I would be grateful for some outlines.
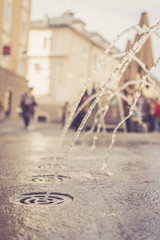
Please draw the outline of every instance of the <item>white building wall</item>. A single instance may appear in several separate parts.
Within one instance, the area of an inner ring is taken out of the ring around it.
[[[49,56],[51,55],[51,49],[52,43],[51,45],[52,34],[51,30],[31,30],[29,36],[29,42],[28,55],[29,57],[32,56],[38,57]]]
[[[30,58],[28,62],[28,73],[27,77],[29,80],[29,85],[33,87],[34,87],[34,92],[36,96],[45,95],[49,94],[50,73],[50,60],[47,58],[40,58],[34,57],[36,58]]]
[[[65,67],[66,65],[66,70],[64,74],[64,88],[66,89],[68,88],[70,92],[70,96],[69,97],[71,101],[75,101],[74,100],[82,87],[83,83],[87,81],[89,72],[90,45],[89,41],[79,35],[75,32],[69,29],[68,30],[66,34],[66,43],[68,47],[67,50],[67,56],[69,56],[66,62]]]
[[[67,45],[66,47],[66,29],[60,28],[56,29],[53,29],[52,34],[52,54],[55,56],[60,56],[64,55],[63,56],[67,54],[66,52],[68,47]]]
[[[30,33],[29,37],[29,41],[28,56],[29,54],[28,61],[28,72],[27,77],[29,80],[29,85],[34,87],[34,91],[36,96],[46,95],[49,94],[50,75],[51,73],[50,59],[51,51],[51,39],[52,33],[50,30],[46,30],[36,31],[32,30]]]

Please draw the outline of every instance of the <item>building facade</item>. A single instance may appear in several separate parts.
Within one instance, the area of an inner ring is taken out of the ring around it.
[[[3,104],[8,117],[15,119],[18,117],[15,113],[15,109],[13,109],[13,106],[18,106],[18,102],[22,93],[27,90],[26,69],[26,59],[28,43],[28,35],[30,24],[30,18],[31,0],[1,0],[0,3],[0,90],[0,100]]]
[[[37,118],[43,116],[50,121],[59,121],[61,117],[61,107],[67,100],[72,105],[77,95],[81,88],[91,75],[92,70],[99,61],[109,43],[101,36],[95,32],[90,33],[86,31],[84,22],[77,18],[69,11],[58,17],[49,19],[46,15],[43,20],[32,22],[30,31],[28,55],[28,78],[31,86],[35,87],[35,93],[38,97],[39,106],[37,109]],[[88,89],[90,95],[93,87],[97,88],[101,87],[109,74],[118,62],[118,60],[114,59],[101,67],[97,72],[88,87]],[[117,52],[116,48],[111,50]],[[111,53],[105,57],[109,58]]]
[[[30,22],[30,18],[31,0],[1,0],[0,3],[0,66],[1,66],[18,74],[22,76],[26,76],[26,58],[28,42],[28,34]]]

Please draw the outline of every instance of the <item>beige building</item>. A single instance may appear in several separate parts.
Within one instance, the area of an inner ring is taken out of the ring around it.
[[[1,66],[15,72],[16,73],[20,75],[25,76],[26,74],[26,60],[25,58],[27,53],[28,39],[28,33],[30,20],[30,16],[31,0],[1,0],[0,3],[0,59],[0,66]],[[7,52],[7,47],[8,49],[8,55]]]
[[[72,105],[83,84],[87,82],[92,70],[99,61],[109,43],[99,34],[95,32],[90,33],[86,31],[84,22],[74,16],[74,14],[68,11],[61,16],[49,19],[46,15],[43,20],[32,22],[30,31],[28,55],[28,72],[27,76],[30,82],[30,85],[35,87],[35,93],[38,97],[39,106],[37,109],[37,118],[43,118],[49,121],[59,121],[61,118],[61,107],[67,100]],[[102,66],[97,72],[88,87],[88,89],[90,95],[93,87],[98,88],[103,84],[109,74],[118,62],[118,59],[113,59]],[[112,49],[112,52],[107,55],[106,60],[114,53],[118,53],[117,49]]]
[[[15,111],[12,107],[18,105],[18,102],[22,93],[26,90],[27,86],[26,73],[26,58],[28,42],[28,34],[30,22],[30,16],[31,0],[1,0],[0,3],[0,68],[0,101],[3,102],[5,110],[10,118],[16,118]]]
[[[17,108],[20,102],[20,98],[21,96],[27,88],[27,82],[25,78],[19,75],[4,68],[0,67],[0,103],[2,103],[7,117],[9,117],[9,119],[15,120],[19,119],[19,117],[16,111]]]

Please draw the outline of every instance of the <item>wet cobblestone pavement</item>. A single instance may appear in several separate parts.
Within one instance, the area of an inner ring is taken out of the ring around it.
[[[87,136],[82,133],[73,150],[63,169],[56,174],[57,168],[61,162],[63,154],[57,152],[57,146],[62,126],[53,124],[33,124],[28,131],[23,130],[22,124],[15,122],[5,122],[0,124],[0,235],[0,239],[5,240],[59,240],[63,239],[70,240],[97,240],[101,239],[108,240],[156,240],[160,239],[160,134],[152,133],[148,136],[145,134],[133,134],[119,133],[114,146],[110,153],[108,163],[109,171],[114,173],[112,177],[107,176],[105,172],[100,170],[102,166],[104,157],[111,138],[111,134],[103,135],[102,133],[95,150],[91,151],[91,135]],[[64,144],[64,149],[70,141],[74,132],[69,132]]]

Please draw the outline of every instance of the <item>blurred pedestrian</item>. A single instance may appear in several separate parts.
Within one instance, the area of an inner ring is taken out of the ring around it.
[[[160,132],[160,99],[157,99],[156,104],[155,114],[153,115],[155,115],[154,126],[154,131],[159,132]]]
[[[143,132],[144,130],[144,126],[143,128],[142,123],[145,123],[147,126],[148,129],[149,119],[149,110],[150,108],[148,99],[145,95],[144,97],[143,91],[141,91],[141,94],[137,101],[136,108],[133,113],[131,117],[130,130],[130,131],[135,132]]]
[[[150,132],[154,131],[154,127],[155,115],[156,103],[155,99],[150,98],[149,101],[149,109],[148,120],[147,118],[148,122],[148,131]]]
[[[31,117],[35,116],[34,115],[34,107],[38,105],[37,104],[35,100],[35,96],[34,98],[32,91],[33,93],[33,89],[34,88],[30,87],[27,92],[24,93],[21,98],[20,106],[22,109],[22,117],[24,121],[25,128],[27,129],[28,125],[29,127]]]
[[[62,127],[64,127],[68,113],[69,103],[67,100],[62,107]]]
[[[0,100],[0,122],[2,122],[6,119],[6,115],[3,104],[2,100]]]
[[[82,97],[80,102],[76,111],[76,113],[79,111],[78,115],[75,117],[71,125],[71,128],[75,130],[77,130],[81,123],[88,110],[89,105],[87,102],[85,105],[86,100],[90,97],[89,96],[87,91],[87,89]],[[80,109],[83,103],[84,105],[84,106],[80,111]]]
[[[148,98],[145,96],[144,95],[142,91],[141,94],[137,102],[137,107],[140,113],[141,113],[142,121],[145,123],[149,122],[148,121],[149,110],[150,108]]]

